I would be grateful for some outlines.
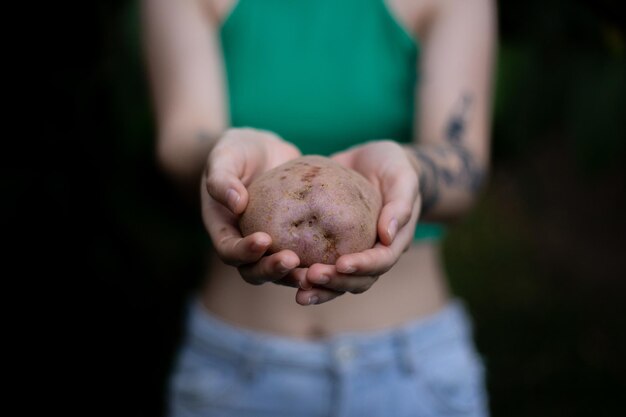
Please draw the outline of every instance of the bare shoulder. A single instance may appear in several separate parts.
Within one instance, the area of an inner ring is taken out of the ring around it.
[[[495,0],[381,0],[385,2],[392,15],[406,28],[408,32],[414,34],[419,39],[425,38],[432,23],[444,10],[457,9],[463,9],[463,14],[473,14],[493,11]],[[231,0],[219,0],[222,1],[233,1]]]

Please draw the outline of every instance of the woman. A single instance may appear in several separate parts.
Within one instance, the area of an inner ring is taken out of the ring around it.
[[[171,416],[356,416],[487,415],[483,368],[472,342],[471,327],[462,303],[449,293],[440,257],[441,223],[456,220],[472,207],[488,169],[492,64],[495,45],[495,18],[492,0],[143,0],[144,38],[158,126],[158,159],[164,170],[182,184],[200,188],[203,220],[215,250],[209,257],[205,283],[190,305],[187,334],[171,378]],[[371,250],[342,256],[334,265],[317,264],[300,269],[297,254],[286,250],[267,256],[271,236],[259,232],[243,238],[237,227],[237,218],[245,209],[248,199],[246,187],[257,175],[303,154],[324,154],[364,175],[382,192],[384,203],[377,222],[378,242]]]

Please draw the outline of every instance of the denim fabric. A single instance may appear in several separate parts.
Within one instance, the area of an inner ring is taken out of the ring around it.
[[[190,300],[187,318],[187,333],[178,355],[169,385],[169,417],[227,417],[242,416],[303,417],[314,416],[335,417],[488,416],[483,363],[473,344],[470,320],[461,300],[453,300],[441,312],[397,328],[374,332],[346,333],[320,341],[302,341],[238,328],[224,322],[206,310],[195,296]]]

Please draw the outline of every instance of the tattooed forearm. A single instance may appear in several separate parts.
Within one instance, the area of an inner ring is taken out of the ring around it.
[[[420,166],[419,176],[422,199],[422,213],[426,214],[436,205],[445,191],[454,189],[466,192],[474,195],[481,189],[485,175],[484,168],[479,164],[468,150],[461,146],[443,145],[439,147],[415,147],[414,152]]]
[[[425,145],[413,147],[413,151],[419,164],[420,189],[422,196],[422,213],[425,214],[432,210],[438,203],[447,190],[463,191],[472,194],[477,193],[482,186],[486,171],[464,144],[464,138],[471,99],[470,94],[466,94],[461,98],[459,106],[454,110],[445,128],[445,143],[438,145]]]

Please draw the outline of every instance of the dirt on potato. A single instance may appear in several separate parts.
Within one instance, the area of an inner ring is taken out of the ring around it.
[[[306,267],[315,263],[334,264],[338,257],[344,254],[359,252],[372,247],[376,243],[377,231],[376,226],[382,203],[380,193],[360,174],[323,156],[305,156],[290,161],[259,176],[249,187],[249,203],[238,224],[244,236],[260,231],[267,233],[272,237],[271,254],[286,249],[293,250],[300,258],[302,267]]]

